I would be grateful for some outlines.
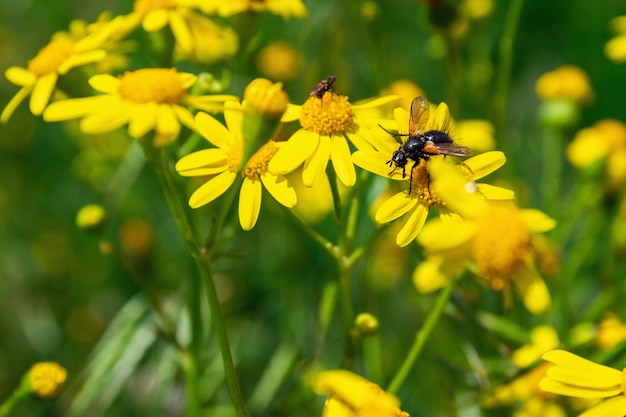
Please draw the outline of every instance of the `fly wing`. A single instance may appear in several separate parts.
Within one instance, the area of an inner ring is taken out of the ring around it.
[[[418,136],[426,132],[427,124],[429,120],[430,109],[430,105],[427,99],[423,96],[418,96],[412,102],[410,111],[409,128],[409,137]]]
[[[444,155],[457,156],[461,157],[464,156],[468,156],[472,154],[471,150],[469,148],[457,145],[453,143],[435,143],[431,141],[427,141],[421,152],[432,155]]]

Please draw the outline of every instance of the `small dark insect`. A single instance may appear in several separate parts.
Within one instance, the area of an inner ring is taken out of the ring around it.
[[[407,135],[391,134],[395,136],[408,136],[408,139],[392,154],[391,159],[386,163],[394,167],[389,176],[398,168],[402,168],[403,178],[406,176],[406,166],[409,160],[413,160],[413,164],[410,171],[410,183],[409,194],[411,193],[413,170],[419,163],[420,160],[428,160],[430,156],[437,155],[464,156],[472,155],[469,148],[457,145],[453,141],[449,134],[441,130],[430,130],[426,131],[426,125],[429,119],[430,107],[426,97],[420,96],[414,99],[411,106],[409,124],[409,131]]]
[[[332,86],[336,79],[335,75],[330,75],[319,82],[310,92],[310,96],[315,96],[320,99],[322,98],[326,91],[334,91]]]

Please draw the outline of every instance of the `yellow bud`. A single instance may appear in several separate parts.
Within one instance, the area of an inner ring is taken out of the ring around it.
[[[379,331],[379,323],[376,317],[369,313],[360,313],[355,320],[355,324],[357,329],[361,335],[365,336],[376,335]]]
[[[67,371],[55,362],[41,362],[33,365],[28,373],[29,384],[32,391],[37,395],[43,398],[51,398],[57,394],[65,381],[67,376]]]
[[[257,78],[250,83],[246,88],[244,92],[244,100],[248,108],[255,112],[267,117],[276,119],[280,118],[285,111],[289,100],[287,95],[282,89],[282,83],[273,83],[267,79]]]
[[[106,222],[106,211],[101,205],[91,204],[82,207],[79,211],[76,218],[76,223],[79,228],[87,232],[94,233],[99,233]]]

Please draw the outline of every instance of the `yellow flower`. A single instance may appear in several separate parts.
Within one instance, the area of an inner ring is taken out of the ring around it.
[[[491,151],[497,147],[493,136],[494,132],[493,124],[485,120],[477,119],[463,119],[455,122],[452,131],[454,132],[455,142],[461,146],[468,147],[477,153]]]
[[[544,354],[541,358],[555,365],[547,370],[546,375],[539,383],[540,388],[544,391],[561,395],[582,398],[610,398],[580,415],[579,417],[623,417],[626,413],[626,398],[625,394],[626,380],[626,370],[622,371],[589,361],[569,352],[561,350],[553,350]]]
[[[603,318],[599,324],[597,329],[596,342],[599,347],[603,349],[608,349],[613,347],[626,340],[626,324],[624,324],[616,314],[608,313]]]
[[[81,229],[91,233],[99,233],[102,229],[107,219],[107,212],[103,206],[95,204],[91,204],[82,207],[77,214],[76,221],[77,226]]]
[[[282,88],[282,83],[273,83],[267,79],[257,78],[249,83],[244,92],[244,99],[252,113],[259,113],[264,116],[271,118],[280,118],[287,108],[289,99],[287,95]]]
[[[535,88],[538,96],[543,100],[567,99],[579,104],[587,104],[593,100],[594,93],[587,75],[583,70],[575,66],[567,65],[541,75],[537,81]]]
[[[221,0],[199,0],[198,5],[205,13],[209,14],[216,13],[223,17],[226,17],[249,11],[258,13],[265,12],[280,15],[284,20],[292,17],[299,18],[307,17],[308,12],[301,0],[266,0],[262,1],[254,0],[231,0],[227,1]]]
[[[44,113],[44,120],[51,122],[81,118],[80,127],[84,133],[97,134],[113,131],[126,124],[130,125],[127,132],[134,138],[139,139],[153,130],[155,131],[154,146],[163,147],[178,137],[182,123],[191,129],[195,128],[192,114],[184,105],[207,111],[216,111],[222,109],[224,101],[234,97],[225,95],[191,96],[186,91],[196,82],[196,76],[188,73],[180,73],[173,69],[141,69],[116,77],[109,75],[97,75],[90,78],[89,82],[94,89],[103,94],[91,97],[63,100],[51,104]]]
[[[507,299],[512,288],[520,295],[527,309],[536,315],[545,311],[550,307],[550,295],[544,282],[534,267],[532,234],[548,231],[556,225],[554,221],[538,210],[520,210],[511,203],[488,201],[481,196],[478,188],[472,185],[458,170],[442,161],[433,159],[431,163],[432,188],[446,203],[449,210],[459,214],[464,219],[434,220],[425,225],[417,240],[428,252],[428,258],[418,266],[413,275],[414,282],[419,292],[429,292],[442,287],[460,275],[469,263],[473,264],[476,275],[486,281],[491,289],[504,292]]]
[[[604,52],[608,59],[618,63],[626,62],[626,16],[618,16],[610,21],[609,25],[612,31],[616,36],[610,39],[605,45]]]
[[[328,394],[323,413],[323,417],[408,417],[408,413],[402,411],[398,408],[399,402],[397,398],[385,392],[377,385],[360,376],[345,370],[335,370],[322,372],[316,375],[313,384],[313,389],[318,395]]]
[[[422,96],[426,96],[425,92],[416,84],[409,80],[401,79],[393,82],[388,86],[380,91],[380,96],[393,95],[401,96],[401,100],[398,104],[401,108],[409,109],[415,97]]]
[[[284,147],[276,154],[269,167],[270,172],[277,174],[287,174],[295,170],[304,163],[302,178],[305,185],[310,187],[317,183],[323,176],[330,158],[337,176],[344,185],[353,186],[356,180],[356,173],[351,157],[350,150],[346,136],[357,149],[372,148],[368,141],[369,131],[367,127],[375,125],[378,120],[367,117],[368,112],[397,99],[395,96],[384,97],[358,104],[351,104],[346,96],[341,96],[333,91],[326,91],[320,99],[314,94],[301,106],[290,105],[282,118],[283,123],[299,119],[301,126],[288,140]]]
[[[284,176],[271,174],[267,169],[268,164],[277,151],[280,145],[270,140],[244,162],[243,114],[242,107],[239,103],[231,101],[227,105],[224,113],[226,127],[208,114],[201,112],[196,115],[196,126],[201,135],[209,142],[217,147],[198,151],[184,157],[176,163],[176,169],[182,176],[210,176],[210,178],[192,194],[189,200],[190,207],[197,208],[207,204],[223,194],[236,180],[238,174],[242,169],[243,181],[240,192],[238,211],[241,227],[245,230],[252,230],[259,216],[263,186],[281,204],[287,207],[293,207],[297,201],[296,193]]]
[[[204,16],[197,13],[188,12],[185,16],[190,38],[190,45],[184,46],[179,42],[177,42],[175,53],[175,57],[178,61],[187,59],[204,64],[213,64],[219,61],[227,59],[231,57],[238,51],[239,45],[239,38],[235,30],[229,27],[217,24]]]
[[[512,360],[518,367],[523,368],[527,367],[540,358],[542,354],[559,346],[559,341],[558,335],[553,327],[547,325],[543,325],[534,328],[531,332],[530,337],[530,344],[522,346],[512,353]]]
[[[442,158],[433,157],[428,160],[420,160],[418,165],[413,169],[412,182],[410,186],[411,194],[401,191],[382,203],[375,215],[375,220],[380,223],[386,223],[403,217],[402,224],[396,238],[396,243],[400,246],[405,246],[412,242],[420,232],[427,218],[429,209],[435,206],[443,206],[446,202],[430,187],[429,161]],[[371,130],[372,144],[378,149],[358,150],[353,155],[353,160],[356,165],[378,175],[396,180],[410,180],[411,175],[403,176],[402,170],[396,169],[390,170],[388,163],[400,144],[379,127]],[[463,162],[461,169],[465,171],[467,182],[474,184],[485,198],[494,200],[513,199],[513,193],[508,190],[486,184],[477,184],[473,182],[495,171],[505,163],[506,159],[503,153],[494,151],[475,156]],[[426,131],[434,129],[441,130],[445,127],[450,127],[450,119],[448,106],[442,102],[435,111],[430,113],[430,119],[425,129]],[[398,108],[394,111],[399,133],[405,135],[409,124],[409,115],[404,109]],[[447,210],[440,210],[445,216],[449,214]],[[413,162],[409,161],[408,168],[412,169]]]
[[[566,149],[566,154],[569,161],[576,167],[581,168],[585,168],[590,166],[605,157],[605,167],[609,185],[612,189],[619,189],[623,184],[626,179],[626,125],[619,121],[611,119],[605,119],[598,122],[591,127],[580,130],[575,136],[574,139]]]
[[[300,74],[303,58],[302,54],[290,43],[282,41],[277,41],[268,45],[259,52],[256,58],[256,65],[260,73],[271,79],[282,81],[289,81],[293,80]]]
[[[59,77],[64,75],[73,68],[100,61],[106,58],[107,54],[103,46],[114,32],[121,20],[118,18],[99,29],[80,37],[64,32],[56,33],[45,47],[41,49],[33,59],[29,60],[26,68],[14,66],[7,69],[4,74],[8,80],[21,88],[5,107],[0,116],[0,121],[5,124],[22,101],[30,95],[30,111],[35,115],[41,115],[49,102]]]
[[[28,373],[28,379],[31,390],[37,395],[43,398],[49,398],[54,396],[59,392],[67,377],[67,371],[57,363],[53,362],[39,362],[32,366]]]

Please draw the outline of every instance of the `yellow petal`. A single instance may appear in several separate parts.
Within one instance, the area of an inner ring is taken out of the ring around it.
[[[151,103],[136,104],[133,108],[129,122],[129,128],[128,130],[130,135],[135,138],[141,138],[150,131],[155,128],[157,119],[157,105],[153,102],[149,102]]]
[[[113,131],[128,123],[131,113],[129,105],[122,102],[120,102],[118,108],[112,108],[107,111],[103,111],[89,114],[84,116],[80,123],[80,127],[83,132],[90,134],[99,134]]]
[[[185,54],[189,54],[193,51],[192,40],[192,36],[190,31],[185,21],[180,13],[170,13],[169,19],[170,27],[175,38],[177,43]]]
[[[12,83],[19,86],[24,87],[29,87],[34,85],[38,78],[32,73],[26,69],[21,67],[14,66],[8,68],[5,72],[5,77]]]
[[[503,152],[495,151],[487,152],[471,157],[463,162],[472,172],[472,179],[475,180],[482,178],[495,171],[499,168],[504,165],[506,161],[506,157]]]
[[[90,51],[80,54],[75,54],[67,58],[57,69],[58,74],[62,75],[67,73],[71,69],[76,67],[103,60],[107,56],[106,51],[102,49]]]
[[[544,391],[562,395],[580,398],[604,398],[617,395],[621,393],[621,389],[607,390],[596,390],[584,388],[558,382],[550,378],[547,377],[540,380],[539,385],[540,389]],[[617,415],[613,415],[613,417],[617,417]]]
[[[212,149],[206,149],[195,152],[182,158],[176,163],[175,168],[181,176],[194,176],[213,175],[228,169],[228,155],[223,149],[217,148]]]
[[[399,406],[399,402],[397,398],[384,392],[377,393],[373,389],[373,384],[366,379],[349,371],[341,370],[333,370],[319,373],[315,377],[313,384],[313,390],[318,394],[330,394],[335,397],[341,402],[357,412],[375,403],[382,407],[395,408]]]
[[[374,173],[378,175],[396,180],[402,180],[402,170],[390,168],[388,164],[389,158],[377,151],[359,150],[352,154],[352,160],[354,164],[366,170]]]
[[[301,111],[301,106],[300,105],[288,104],[286,111],[283,114],[280,121],[284,123],[294,121],[299,119]]]
[[[95,90],[104,93],[111,94],[116,93],[119,86],[119,79],[111,75],[107,74],[99,74],[91,77],[88,82]]]
[[[402,98],[397,95],[388,95],[390,96],[385,96],[365,101],[361,101],[352,105],[353,111],[357,112],[362,109],[369,109],[373,108],[382,107],[390,103],[398,102]]]
[[[569,145],[566,150],[566,155],[569,161],[576,167],[586,167],[606,156],[610,150],[610,145],[595,128],[587,128],[579,131],[576,135],[574,139]]]
[[[94,96],[91,97],[63,100],[52,103],[45,109],[43,116],[44,120],[50,122],[68,120],[81,117],[90,113],[117,107],[121,104],[115,96]]]
[[[515,194],[512,190],[483,183],[476,183],[479,192],[488,200],[509,200],[515,198]]]
[[[352,144],[359,150],[373,150],[373,147],[367,139],[363,136],[368,134],[367,133],[363,133],[364,129],[359,129],[359,133],[351,130],[344,132]]]
[[[418,292],[423,293],[428,293],[444,287],[456,277],[443,273],[442,269],[443,265],[447,262],[445,258],[440,256],[430,256],[421,262],[412,274],[412,278],[413,282],[416,287]]]
[[[582,387],[595,388],[611,388],[617,386],[621,386],[622,376],[622,372],[610,367],[598,364],[574,354],[566,351],[557,349],[547,352],[542,355],[543,359],[556,365],[548,369],[547,376],[560,382]]]
[[[176,118],[182,122],[186,126],[190,129],[195,131],[195,122],[193,114],[186,108],[176,104],[172,104],[171,107],[175,114]]]
[[[180,76],[181,83],[184,89],[187,89],[194,85],[197,80],[197,76],[195,74],[184,72],[178,72],[179,78]]]
[[[164,9],[156,9],[146,14],[146,15],[142,21],[142,27],[148,32],[155,32],[161,30],[168,22],[168,16],[169,12]]]
[[[534,268],[529,267],[524,262],[513,271],[512,280],[516,292],[520,294],[526,308],[533,314],[541,314],[549,309],[551,302],[549,291],[544,281],[537,273]]]
[[[598,405],[595,406],[589,410],[579,415],[578,417],[611,417],[622,416],[626,415],[626,398],[624,395],[620,395],[620,396],[613,398],[608,399]]]
[[[552,229],[556,226],[556,221],[548,216],[544,213],[538,210],[534,209],[523,209],[521,213],[525,221],[532,233],[540,233],[548,231]]]
[[[295,191],[284,176],[266,173],[261,176],[261,181],[270,194],[281,204],[286,207],[291,208],[295,206],[297,202],[297,196]]]
[[[159,134],[165,135],[173,138],[177,137],[180,130],[180,124],[172,108],[169,104],[162,104],[158,106],[157,120],[156,129]]]
[[[385,201],[378,209],[375,215],[375,220],[379,223],[384,223],[392,221],[402,216],[412,209],[418,204],[418,200],[410,198],[406,192],[400,192]]]
[[[225,171],[206,182],[193,193],[189,200],[189,206],[193,208],[197,208],[209,203],[221,195],[232,185],[236,178],[236,173],[229,171]]]
[[[233,134],[228,131],[227,128],[214,118],[206,113],[200,112],[195,115],[196,128],[203,137],[216,146],[223,149],[228,149],[234,141]]]
[[[330,149],[330,157],[335,171],[338,177],[345,186],[350,187],[354,185],[356,181],[356,173],[352,161],[349,147],[345,138],[341,135],[333,135],[330,140],[331,144]]]
[[[48,104],[58,78],[58,73],[53,72],[39,78],[35,84],[30,99],[30,109],[33,115],[41,115]]]
[[[394,117],[396,121],[399,136],[400,135],[404,135],[404,136],[408,135],[409,121],[409,115],[408,111],[402,108],[394,108]]]
[[[238,213],[241,227],[245,230],[248,231],[252,229],[256,223],[259,215],[262,195],[262,188],[261,181],[257,178],[250,179],[252,178],[245,177],[241,188],[239,198]]]
[[[317,148],[313,154],[304,163],[302,179],[306,187],[311,187],[317,183],[324,174],[327,166],[330,155],[331,145],[330,137],[320,135]]]
[[[230,131],[236,134],[242,134],[243,130],[243,120],[244,116],[241,104],[238,101],[230,100],[225,103],[224,116],[226,125]]]
[[[444,102],[443,102],[438,105],[434,115],[431,114],[430,126],[432,130],[433,129],[446,130],[450,125],[450,116],[449,109],[448,105]]]
[[[315,152],[319,141],[319,134],[308,131],[304,129],[300,129],[294,133],[286,143],[274,156],[268,165],[268,169],[271,173],[278,174],[287,174],[293,171],[297,168],[308,158]]]
[[[445,201],[449,210],[459,213],[465,218],[475,218],[486,208],[486,202],[482,196],[477,192],[478,190],[473,182],[468,182],[458,168],[458,167],[442,158],[431,158],[429,164],[429,172],[432,178],[431,185],[441,199]],[[468,187],[474,184],[474,188]]]
[[[418,204],[415,208],[410,211],[404,216],[400,230],[396,237],[396,244],[401,247],[404,247],[413,242],[422,229],[427,218],[428,214],[428,208],[422,204]]]
[[[32,91],[32,87],[22,87],[11,99],[7,104],[0,115],[0,123],[6,123],[14,112],[15,110],[21,103]]]
[[[426,224],[418,238],[418,243],[430,252],[438,252],[456,248],[470,240],[476,234],[476,223],[468,221],[447,221],[445,222],[434,219]]]

